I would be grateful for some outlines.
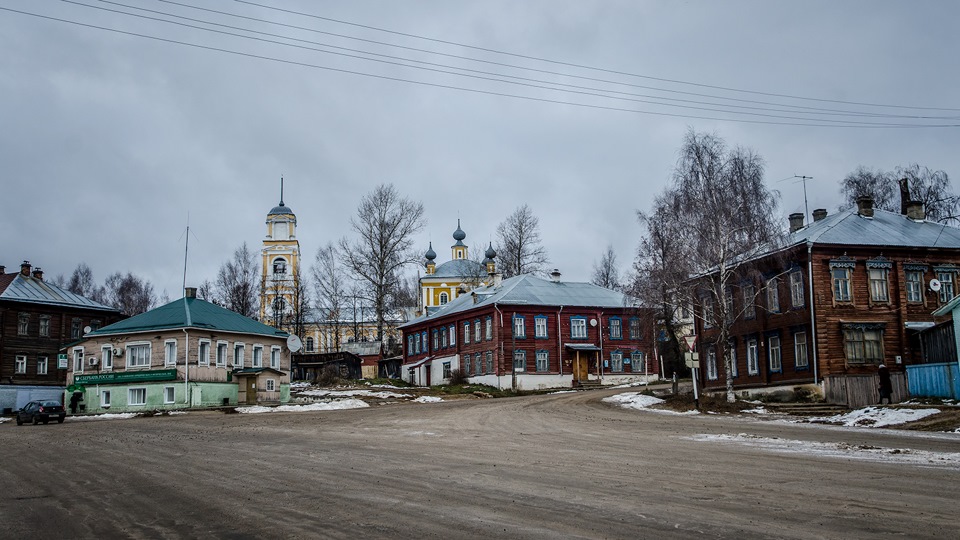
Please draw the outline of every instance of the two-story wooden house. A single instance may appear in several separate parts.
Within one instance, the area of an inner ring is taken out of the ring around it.
[[[639,308],[622,293],[587,283],[563,282],[555,270],[552,281],[523,274],[504,280],[493,278],[490,286],[479,287],[448,302],[435,311],[400,326],[405,346],[402,373],[404,379],[419,385],[441,384],[449,380],[452,370],[461,369],[471,382],[506,388],[529,389],[578,386],[593,381],[615,384],[646,380],[657,376],[659,369],[653,354],[654,329],[648,310]]]
[[[738,313],[729,330],[735,390],[757,390],[817,383],[828,401],[857,407],[878,402],[876,369],[884,362],[893,375],[895,399],[905,397],[904,365],[922,360],[917,332],[934,324],[933,311],[950,301],[957,292],[960,263],[960,228],[925,220],[921,203],[904,204],[904,214],[874,209],[870,198],[862,198],[855,208],[829,215],[822,209],[813,211],[814,222],[804,225],[802,213],[790,215],[791,231],[786,246],[752,260],[752,277],[732,286],[726,295],[730,313]],[[703,368],[698,375],[706,390],[722,390],[726,384],[722,358],[717,358],[717,328],[704,327],[703,317],[697,317],[698,347]]]

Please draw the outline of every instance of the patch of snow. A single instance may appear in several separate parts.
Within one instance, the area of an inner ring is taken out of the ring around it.
[[[0,423],[2,423],[7,422],[13,420],[10,418],[4,417],[0,417]]]
[[[810,422],[819,422],[837,424],[845,426],[872,427],[882,427],[901,424],[918,420],[939,413],[940,409],[911,409],[897,408],[868,407],[843,414],[827,417],[814,417],[809,419]]]
[[[357,399],[345,399],[329,402],[315,403],[304,405],[283,405],[272,407],[259,406],[239,407],[235,410],[240,413],[252,414],[276,412],[301,412],[320,411],[341,410],[363,408],[369,407],[369,404]]]
[[[748,409],[740,411],[743,413],[756,414],[767,414],[770,412],[762,406],[751,409]]]
[[[395,385],[383,384],[377,384],[369,386],[376,388],[399,389],[404,389],[403,387],[393,386]]]
[[[303,396],[328,397],[370,397],[383,399],[392,398],[409,398],[410,394],[403,394],[391,392],[380,392],[368,390],[310,390],[299,393]]]
[[[628,392],[604,398],[603,401],[617,404],[624,408],[648,411],[661,414],[678,415],[693,415],[700,414],[699,411],[691,410],[693,411],[680,412],[667,409],[653,409],[649,407],[663,403],[664,400],[651,396],[635,392]]]
[[[310,383],[306,382],[294,382],[290,384],[290,385],[291,390],[307,388],[311,387]]]
[[[105,414],[76,416],[67,416],[65,421],[80,421],[103,420],[108,420],[129,419],[138,416],[138,413],[103,413]]]
[[[853,445],[846,443],[827,443],[764,437],[741,433],[736,435],[718,434],[720,435],[705,434],[684,438],[695,441],[734,444],[754,447],[773,452],[780,453],[844,459],[855,459],[876,462],[911,465],[926,467],[943,467],[960,470],[960,453],[933,452],[900,448],[884,448],[865,445]]]
[[[560,391],[556,391],[547,393],[550,395],[557,394],[576,393],[578,391],[574,390],[564,390]]]
[[[648,385],[648,381],[636,381],[634,382],[620,385],[611,387],[617,389],[631,388],[640,386],[644,386]]]
[[[171,416],[176,415],[183,415],[187,414],[187,411],[174,410],[166,412],[166,414]]]
[[[413,400],[413,402],[420,403],[430,403],[443,402],[442,398],[435,396],[421,396]]]

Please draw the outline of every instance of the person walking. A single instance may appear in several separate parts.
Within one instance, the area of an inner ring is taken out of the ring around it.
[[[881,363],[878,369],[880,399],[879,403],[883,404],[885,398],[887,400],[887,404],[892,404],[892,385],[890,373],[885,364]]]

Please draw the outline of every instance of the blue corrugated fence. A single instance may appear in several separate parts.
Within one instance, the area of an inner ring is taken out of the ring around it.
[[[940,363],[913,365],[906,366],[908,383],[908,391],[910,396],[923,397],[933,397],[957,399],[960,395],[960,371],[956,362]]]

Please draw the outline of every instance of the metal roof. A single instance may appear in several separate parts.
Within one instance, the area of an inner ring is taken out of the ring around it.
[[[402,328],[414,325],[429,320],[494,304],[511,305],[619,308],[636,305],[634,301],[620,292],[583,282],[557,282],[542,279],[530,274],[525,274],[507,279],[497,286],[480,287],[466,294],[462,294],[436,311],[420,317],[400,326]]]
[[[287,337],[287,333],[201,299],[185,297],[128,319],[101,328],[84,335],[86,337],[187,328],[198,328],[228,332],[269,336],[274,337]]]
[[[17,273],[0,276],[0,300],[7,300],[40,304],[88,309],[117,312],[117,309],[104,305],[37,278]]]
[[[960,228],[934,222],[912,220],[901,214],[875,208],[873,217],[865,217],[858,214],[857,208],[840,211],[814,222],[790,234],[790,245],[805,243],[809,241],[815,244],[830,244],[876,246],[960,248]]]
[[[433,274],[423,276],[427,278],[469,277],[481,276],[486,279],[487,273],[483,265],[475,261],[468,259],[455,259],[446,262],[438,266]]]

